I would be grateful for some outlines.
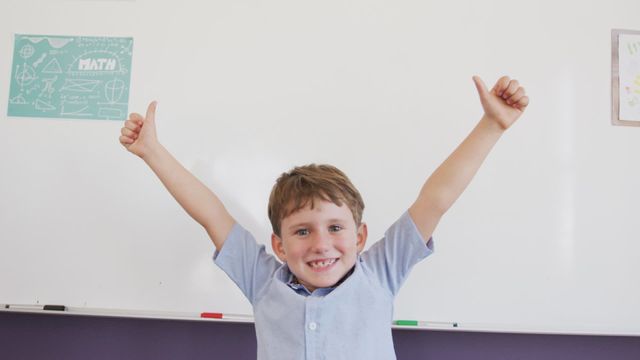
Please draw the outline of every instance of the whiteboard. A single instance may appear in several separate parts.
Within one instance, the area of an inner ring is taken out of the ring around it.
[[[502,138],[466,192],[447,214],[434,234],[436,253],[415,267],[396,300],[394,318],[479,324],[486,329],[633,334],[640,334],[639,229],[640,180],[638,128],[610,125],[610,84],[611,28],[634,29],[640,4],[631,0],[613,0],[605,4],[549,1],[431,2],[405,1],[209,1],[10,1],[0,4],[0,76],[0,113],[6,114],[14,33],[134,37],[129,110],[143,112],[150,100],[159,100],[157,120],[160,140],[189,169],[218,194],[234,217],[270,248],[266,209],[269,191],[276,177],[296,164],[331,163],[345,171],[363,194],[371,246],[414,200],[427,177],[471,130],[482,114],[471,76],[478,73],[489,84],[505,73],[519,79],[532,100],[524,116]],[[166,311],[215,311],[250,314],[251,307],[227,276],[212,263],[213,246],[204,231],[183,212],[142,161],[125,151],[118,142],[121,121],[12,118],[2,115],[0,127],[0,303],[53,303],[76,307]]]

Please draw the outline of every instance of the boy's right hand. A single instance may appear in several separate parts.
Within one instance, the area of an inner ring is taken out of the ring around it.
[[[155,118],[155,114],[157,103],[155,100],[149,104],[145,118],[137,113],[131,113],[128,120],[126,120],[121,130],[120,142],[127,150],[143,159],[146,157],[154,146],[158,145],[158,141],[156,133]]]

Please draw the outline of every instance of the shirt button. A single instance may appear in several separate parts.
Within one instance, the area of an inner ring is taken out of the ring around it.
[[[309,329],[313,331],[314,330],[316,330],[317,326],[318,325],[314,322],[310,322],[308,326]]]

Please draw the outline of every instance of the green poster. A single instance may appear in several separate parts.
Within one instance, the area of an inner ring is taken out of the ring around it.
[[[15,39],[8,109],[8,116],[84,119],[126,119],[128,112],[128,104],[133,38],[32,35],[16,34]]]

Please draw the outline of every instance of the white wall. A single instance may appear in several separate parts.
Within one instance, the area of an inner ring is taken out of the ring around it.
[[[134,36],[130,111],[144,111],[149,100],[158,99],[158,130],[162,141],[184,164],[218,193],[235,217],[267,244],[270,230],[266,214],[267,195],[277,175],[294,165],[326,161],[343,169],[364,194],[371,244],[411,204],[424,180],[472,128],[482,113],[470,76],[478,74],[489,83],[506,73],[522,81],[532,100],[524,117],[503,137],[468,190],[445,217],[435,234],[436,254],[416,267],[397,299],[395,318],[447,321],[493,329],[640,334],[639,187],[639,128],[610,126],[610,84],[611,28],[638,29],[639,1],[619,0],[586,4],[578,1],[363,1],[78,1],[10,0],[0,4],[0,114],[6,114],[14,33],[64,35]],[[6,118],[0,118],[0,303],[59,303],[76,306],[173,311],[222,311],[249,314],[250,306],[231,282],[210,260],[213,248],[204,231],[182,211],[143,162],[126,152],[117,142],[122,122]]]

